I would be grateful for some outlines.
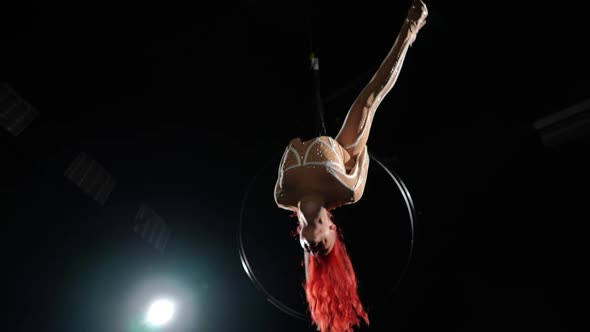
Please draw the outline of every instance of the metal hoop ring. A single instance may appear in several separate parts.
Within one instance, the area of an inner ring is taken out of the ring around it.
[[[241,203],[239,223],[237,233],[237,237],[240,259],[245,272],[251,281],[265,296],[267,300],[280,310],[289,315],[305,321],[308,320],[308,316],[301,312],[285,304],[274,296],[264,287],[255,274],[248,259],[245,249],[243,235],[243,229],[244,213],[246,209],[246,203],[253,186],[263,170],[275,159],[271,158],[255,175],[247,187]],[[397,281],[391,292],[395,291],[398,288],[408,269],[412,258],[414,249],[415,231],[416,212],[412,198],[408,189],[405,184],[397,173],[390,169],[373,155],[369,153],[370,159],[380,165],[393,181],[402,195],[406,206],[410,222],[410,245],[407,260]]]

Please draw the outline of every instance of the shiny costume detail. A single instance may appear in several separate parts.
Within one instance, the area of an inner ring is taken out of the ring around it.
[[[279,172],[274,194],[276,203],[282,208],[294,211],[300,198],[305,195],[320,192],[327,197],[326,208],[332,209],[342,205],[355,203],[362,197],[366,181],[369,162],[369,158],[366,146],[362,152],[356,158],[352,167],[347,170],[344,163],[344,147],[334,139],[328,136],[322,136],[305,141],[298,138],[291,140],[284,153],[279,168]],[[303,177],[307,181],[302,181]]]

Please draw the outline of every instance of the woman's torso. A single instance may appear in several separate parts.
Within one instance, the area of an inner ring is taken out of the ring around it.
[[[344,157],[347,153],[337,141],[327,136],[323,136],[304,141],[298,138],[292,139],[284,152],[279,167],[278,176],[275,187],[275,201],[279,207],[294,211],[300,198],[308,194],[322,195],[326,202],[326,208],[331,209],[358,201],[362,196],[364,189],[369,162],[367,147],[361,152],[351,164],[350,170],[345,168]]]

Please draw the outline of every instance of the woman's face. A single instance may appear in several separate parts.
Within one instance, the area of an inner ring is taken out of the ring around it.
[[[336,240],[336,226],[330,217],[328,211],[323,207],[312,209],[301,209],[298,214],[299,222],[301,227],[300,238],[300,242],[303,249],[315,256],[323,256],[329,254],[333,248]]]

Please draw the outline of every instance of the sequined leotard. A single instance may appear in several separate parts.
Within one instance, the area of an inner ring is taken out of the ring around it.
[[[340,131],[335,138],[323,136],[303,141],[298,137],[290,141],[282,157],[274,190],[274,198],[277,205],[281,208],[297,212],[299,200],[307,195],[315,194],[324,199],[324,207],[329,210],[340,206],[357,202],[363,196],[369,163],[369,157],[366,145],[373,120],[377,108],[396,82],[408,49],[415,39],[417,33],[425,22],[425,12],[412,11],[413,16],[406,18],[393,46],[371,79],[350,107]],[[421,14],[420,18],[414,18],[415,14]]]
[[[368,152],[366,146],[356,158],[352,167],[347,170],[344,163],[344,147],[333,138],[326,136],[322,136],[305,141],[298,138],[291,140],[284,152],[279,166],[278,177],[275,185],[274,196],[276,204],[283,209],[295,211],[300,198],[311,193],[321,194],[326,200],[326,208],[330,210],[340,206],[357,202],[363,196],[369,162]]]

